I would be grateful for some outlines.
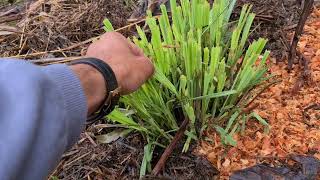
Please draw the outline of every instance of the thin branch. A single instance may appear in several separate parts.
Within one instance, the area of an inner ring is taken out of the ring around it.
[[[299,41],[300,37],[303,32],[303,29],[306,21],[308,17],[311,13],[312,8],[314,3],[314,0],[306,0],[301,16],[293,38],[290,49],[289,53],[288,62],[288,70],[289,72],[292,70],[293,62],[296,56],[296,51],[297,45]]]
[[[18,20],[22,18],[22,15],[20,14],[16,14],[18,15],[13,15],[9,16],[1,17],[0,22],[0,24],[4,23]]]

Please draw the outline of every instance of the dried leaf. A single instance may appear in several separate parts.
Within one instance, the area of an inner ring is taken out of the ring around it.
[[[117,129],[119,130],[115,130],[107,134],[96,136],[97,141],[100,143],[108,144],[109,143],[113,142],[117,140],[121,137],[124,137],[132,131],[132,129],[128,129],[122,130],[124,129]]]

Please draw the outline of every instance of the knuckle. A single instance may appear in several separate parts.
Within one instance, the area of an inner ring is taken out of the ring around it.
[[[109,32],[109,34],[114,36],[118,36],[121,37],[119,36],[123,37],[122,36],[120,33],[116,32],[112,31],[114,32]]]
[[[143,73],[145,77],[148,78],[153,75],[153,74],[155,70],[155,68],[153,64],[150,59],[146,57],[142,57],[139,61],[140,63],[140,67],[143,71],[142,70],[142,75]]]
[[[147,58],[148,72],[149,76],[150,75],[154,74],[155,68],[152,62],[148,59]]]
[[[109,32],[104,34],[101,36],[101,39],[108,39],[111,35]]]
[[[108,32],[106,33],[102,36],[102,37],[106,39],[111,38],[118,38],[123,36],[119,33],[117,32]]]

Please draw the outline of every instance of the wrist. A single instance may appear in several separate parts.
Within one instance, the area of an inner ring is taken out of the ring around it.
[[[83,88],[84,92],[86,96],[88,108],[88,115],[89,115],[97,111],[103,102],[106,97],[106,93],[107,91],[106,87],[106,83],[103,76],[98,70],[91,66],[86,64],[77,64],[73,65],[70,65],[70,67],[77,76],[79,79]]]

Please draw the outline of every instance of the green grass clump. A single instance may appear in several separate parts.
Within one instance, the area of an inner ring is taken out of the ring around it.
[[[137,26],[138,37],[132,37],[134,41],[154,63],[156,71],[153,77],[136,92],[130,95],[122,97],[121,102],[125,105],[125,109],[116,109],[107,117],[113,121],[140,132],[144,135],[148,143],[145,147],[145,153],[140,174],[143,175],[151,170],[152,153],[156,146],[165,147],[169,144],[179,127],[179,117],[190,119],[189,129],[185,132],[186,140],[183,150],[184,152],[188,150],[191,141],[200,139],[202,131],[209,127],[213,127],[219,132],[224,143],[235,146],[236,142],[232,139],[233,134],[244,129],[247,118],[254,117],[268,128],[268,123],[255,113],[247,114],[242,112],[243,108],[247,106],[250,100],[250,91],[266,80],[265,75],[267,71],[266,60],[270,51],[263,52],[267,40],[259,39],[247,46],[247,41],[255,15],[250,12],[252,6],[244,5],[238,21],[230,22],[230,17],[237,0],[215,0],[212,7],[206,0],[181,0],[179,4],[174,0],[170,0],[171,13],[170,18],[165,5],[161,6],[162,17],[156,18],[149,11],[146,22],[150,31],[151,37],[144,32],[141,27]],[[107,31],[113,30],[111,23],[107,19],[104,24]],[[262,58],[258,58],[262,54]]]

